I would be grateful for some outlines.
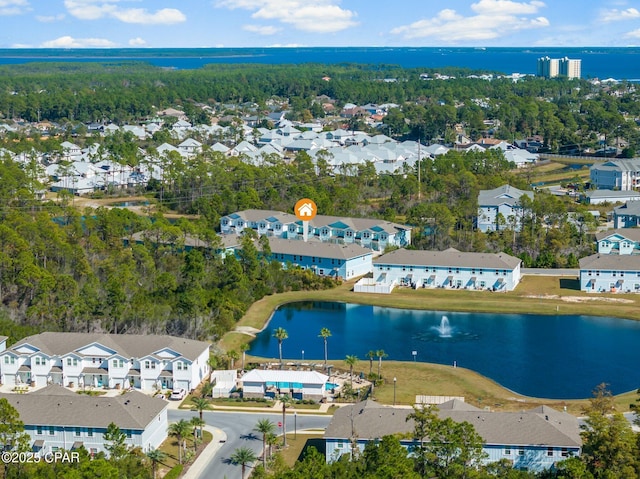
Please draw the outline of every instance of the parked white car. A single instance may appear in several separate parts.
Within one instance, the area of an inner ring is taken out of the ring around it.
[[[186,395],[186,390],[184,389],[178,389],[176,390],[174,389],[171,394],[170,397],[171,400],[183,400]]]

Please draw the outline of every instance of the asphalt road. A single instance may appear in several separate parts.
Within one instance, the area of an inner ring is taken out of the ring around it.
[[[261,452],[262,444],[261,435],[253,430],[258,420],[265,418],[269,419],[277,425],[282,419],[282,414],[223,412],[205,411],[203,417],[206,423],[221,429],[226,433],[227,439],[225,443],[200,475],[201,479],[217,478],[221,479],[226,478],[231,479],[241,477],[241,466],[231,464],[229,458],[237,448],[244,446],[253,449],[258,456]],[[331,416],[297,414],[297,430],[325,428],[331,420]],[[197,412],[178,410],[168,410],[168,417],[169,423],[183,419],[189,419],[197,414]],[[294,418],[293,414],[287,414],[286,422],[287,432],[294,432]],[[283,432],[279,427],[277,433]]]
[[[521,268],[521,275],[532,275],[555,276],[572,276],[579,277],[580,271],[579,269],[556,269],[534,268]]]

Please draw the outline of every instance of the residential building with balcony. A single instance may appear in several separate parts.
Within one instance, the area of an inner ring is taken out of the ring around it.
[[[144,451],[158,448],[167,437],[167,401],[135,391],[129,391],[114,397],[80,395],[57,385],[51,385],[28,394],[0,394],[0,398],[6,399],[17,411],[24,426],[25,433],[29,434],[32,451],[37,452],[42,456],[62,450],[71,451],[83,446],[92,455],[102,452],[109,455],[106,449],[104,435],[110,423],[114,423],[126,436],[125,445],[131,448],[139,447]]]
[[[377,251],[384,251],[387,246],[405,247],[411,244],[411,227],[379,219],[355,218],[347,218],[332,216],[318,215],[313,219],[307,222],[308,238],[314,238],[324,242],[347,244],[353,243]],[[253,229],[259,236],[264,235],[278,237],[285,239],[303,239],[303,221],[299,219],[293,214],[270,210],[257,210],[253,209],[236,212],[222,217],[220,225],[222,234],[240,234],[246,229]]]
[[[209,375],[209,343],[171,336],[87,333],[44,332],[21,340],[0,353],[0,377],[3,384],[13,385],[22,384],[41,386],[56,384],[69,387],[120,388],[126,389],[131,387],[145,391],[178,388],[192,390]]]

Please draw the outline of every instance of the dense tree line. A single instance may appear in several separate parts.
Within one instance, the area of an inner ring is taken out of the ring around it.
[[[0,264],[0,304],[14,323],[36,330],[133,332],[164,333],[213,339],[231,328],[253,302],[267,294],[294,289],[328,288],[334,283],[303,270],[284,270],[278,263],[265,261],[266,243],[255,244],[248,235],[238,256],[221,257],[212,225],[205,220],[169,222],[160,213],[150,217],[139,216],[125,209],[89,208],[80,213],[72,204],[38,203],[27,193],[29,182],[23,170],[10,160],[0,162]],[[186,235],[197,236],[211,247],[188,250],[183,246]],[[129,241],[133,232],[145,231],[144,244]],[[14,328],[12,333],[26,332]]]
[[[564,145],[576,144],[582,147],[598,147],[602,134],[609,143],[615,136],[627,139],[630,145],[626,154],[633,155],[640,144],[640,137],[634,121],[640,114],[637,92],[626,83],[605,88],[580,80],[527,78],[514,82],[507,78],[496,78],[491,81],[471,76],[472,71],[456,68],[445,68],[438,71],[457,78],[422,80],[421,73],[434,73],[434,69],[406,69],[391,65],[325,65],[313,64],[295,65],[215,64],[196,70],[166,70],[138,62],[107,62],[103,64],[35,64],[0,66],[0,111],[6,117],[33,121],[44,119],[60,122],[135,122],[152,114],[155,107],[182,106],[194,121],[205,118],[193,103],[221,106],[223,112],[228,107],[231,114],[239,114],[235,106],[258,105],[258,112],[265,111],[267,101],[275,98],[289,104],[292,118],[305,119],[324,114],[314,100],[319,95],[327,95],[339,104],[395,103],[400,106],[384,120],[390,134],[429,141],[437,138],[452,139],[455,124],[464,123],[473,138],[489,130],[484,119],[498,120],[497,136],[509,140],[534,134],[542,134],[548,147],[555,151]]]

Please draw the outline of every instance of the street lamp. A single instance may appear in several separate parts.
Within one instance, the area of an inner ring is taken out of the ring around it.
[[[395,376],[393,379],[394,386],[393,399],[393,404],[395,407],[396,403],[396,387],[397,379]]]
[[[304,361],[304,350],[301,351],[302,361]]]
[[[294,440],[297,439],[297,411],[294,411]]]
[[[413,350],[412,353],[413,359],[415,364],[416,361],[417,351],[417,350]]]

